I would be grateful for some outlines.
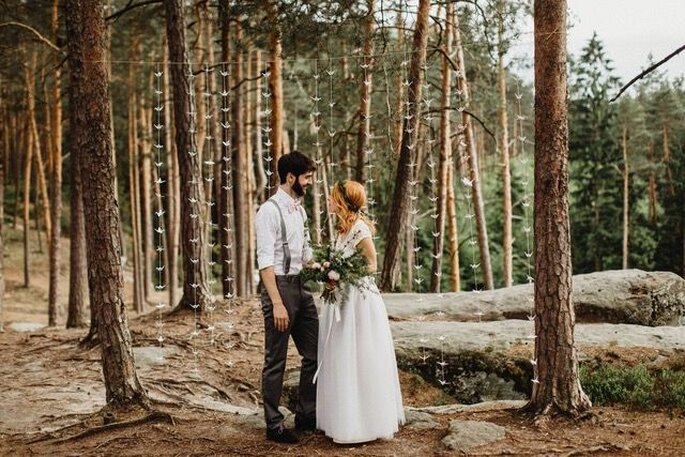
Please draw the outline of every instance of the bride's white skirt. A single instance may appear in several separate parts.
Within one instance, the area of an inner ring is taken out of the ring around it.
[[[385,306],[373,280],[369,277],[366,288],[346,287],[347,299],[341,306],[324,304],[320,321],[319,344],[318,348],[319,368],[317,383],[317,427],[338,443],[356,443],[370,441],[381,438],[390,439],[405,420],[393,342]]]

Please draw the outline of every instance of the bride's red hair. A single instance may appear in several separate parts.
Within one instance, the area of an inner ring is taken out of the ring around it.
[[[333,187],[331,193],[331,197],[338,208],[337,215],[338,217],[337,228],[340,233],[347,233],[358,218],[364,221],[373,234],[375,231],[375,225],[363,211],[367,203],[367,196],[363,185],[355,181],[347,180],[345,181],[338,181]]]

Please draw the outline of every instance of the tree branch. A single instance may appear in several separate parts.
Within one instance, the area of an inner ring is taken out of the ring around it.
[[[133,9],[143,6],[159,3],[163,3],[163,0],[145,0],[135,4],[133,4],[133,0],[129,0],[128,4],[124,8],[119,11],[112,14],[104,19],[107,21],[115,21],[124,14]]]
[[[660,61],[651,66],[639,74],[622,87],[619,91],[609,102],[613,102],[619,98],[626,90],[636,82],[644,77],[665,63],[669,60],[677,55],[685,49],[685,44]]]
[[[19,22],[13,21],[8,22],[0,23],[0,27],[10,26],[14,26],[28,30],[38,37],[40,41],[44,42],[47,45],[52,49],[58,52],[61,52],[61,49],[47,38],[42,35],[42,34],[32,27],[28,25]]]

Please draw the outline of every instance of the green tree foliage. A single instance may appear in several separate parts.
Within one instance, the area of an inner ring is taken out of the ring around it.
[[[594,35],[584,48],[580,57],[571,67],[569,119],[569,142],[571,193],[572,203],[570,208],[571,212],[574,273],[621,268],[621,235],[620,226],[622,206],[621,166],[622,158],[616,133],[617,106],[608,102],[608,96],[618,88],[618,79],[612,75],[611,63],[598,37]]]

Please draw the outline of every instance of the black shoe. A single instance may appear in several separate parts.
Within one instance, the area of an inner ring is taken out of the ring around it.
[[[301,432],[305,432],[316,431],[316,417],[308,417],[302,418],[296,415],[295,420],[295,427],[296,431]]]
[[[290,430],[282,426],[276,429],[267,429],[266,434],[266,439],[272,441],[280,443],[294,444],[298,442],[298,440],[294,433]]]

